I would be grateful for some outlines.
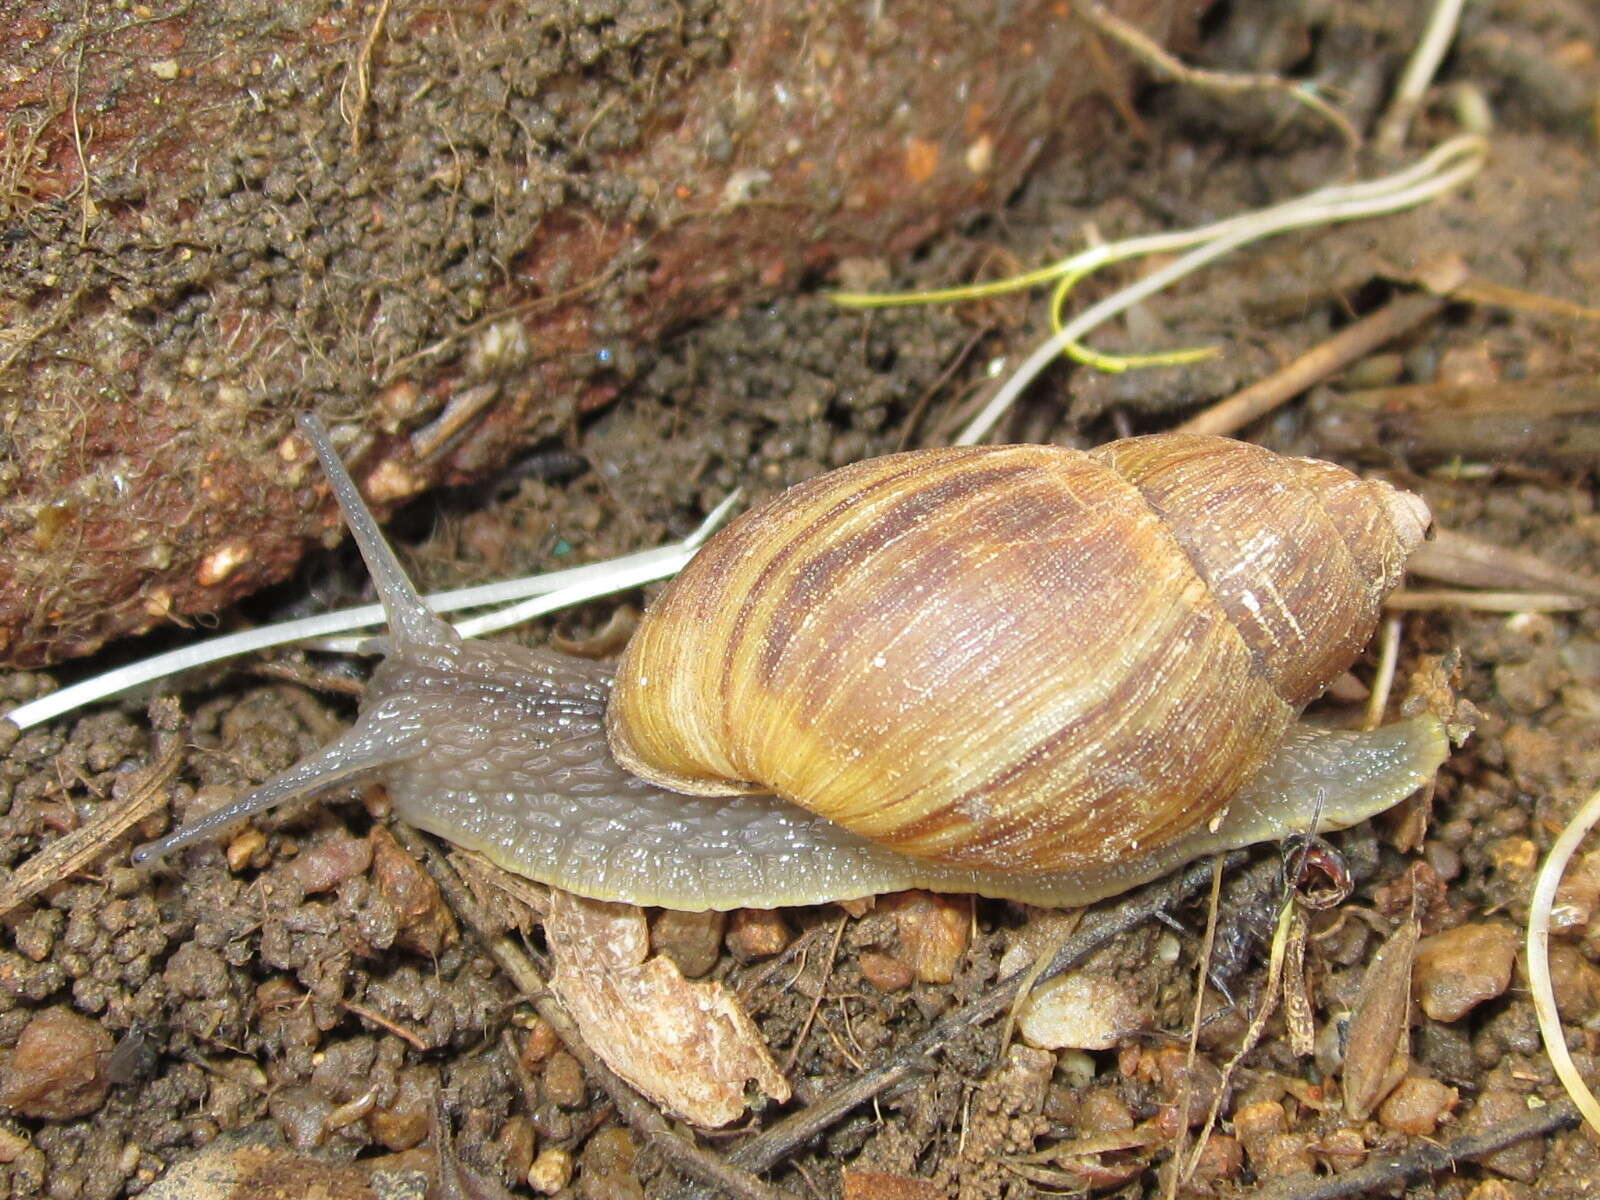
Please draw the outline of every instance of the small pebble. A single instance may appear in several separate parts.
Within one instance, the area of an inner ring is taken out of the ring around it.
[[[332,835],[319,837],[304,846],[300,854],[287,865],[287,872],[308,896],[332,890],[347,880],[365,873],[373,860],[373,846],[367,839],[354,837],[341,831]],[[237,870],[250,863],[257,849],[264,847],[265,838],[258,845],[248,836],[250,831],[246,831],[231,841],[228,850],[230,868]],[[234,868],[235,848],[241,844],[245,847],[240,854],[241,866]]]
[[[1346,1127],[1329,1132],[1318,1140],[1312,1149],[1315,1157],[1334,1173],[1354,1169],[1365,1161],[1368,1151],[1362,1135],[1357,1129]]]
[[[560,1040],[554,1029],[541,1017],[533,1016],[527,1026],[527,1034],[523,1047],[521,1058],[523,1065],[531,1071],[540,1066],[560,1047]]]
[[[1164,1046],[1141,1056],[1140,1075],[1149,1072],[1157,1082],[1162,1103],[1176,1110],[1187,1090],[1187,1125],[1197,1127],[1205,1122],[1222,1085],[1221,1074],[1218,1068],[1204,1056],[1196,1056],[1191,1072],[1186,1049],[1175,1046]]]
[[[842,1200],[944,1200],[948,1193],[941,1187],[928,1180],[884,1171],[846,1169],[842,1174]]]
[[[545,1097],[563,1108],[571,1109],[581,1107],[585,1102],[587,1095],[582,1069],[575,1058],[568,1052],[561,1050],[553,1054],[545,1065],[543,1075],[543,1089]]]
[[[1121,1040],[1148,1026],[1151,1019],[1134,991],[1118,979],[1089,972],[1076,972],[1052,979],[1034,989],[1022,1007],[1018,1022],[1019,1033],[1028,1044],[1047,1049],[1105,1050],[1115,1047]]]
[[[399,926],[396,946],[432,957],[458,940],[457,927],[437,885],[422,866],[380,825],[369,834],[373,880],[377,890],[396,912]]]
[[[1600,850],[1585,853],[1570,864],[1556,893],[1551,912],[1551,924],[1552,934],[1585,929],[1600,909]]]
[[[1238,1139],[1227,1134],[1213,1133],[1202,1147],[1194,1168],[1194,1178],[1204,1181],[1220,1181],[1236,1179],[1242,1171],[1244,1163],[1244,1150]]]
[[[552,1195],[567,1187],[572,1177],[574,1167],[571,1152],[557,1147],[545,1147],[539,1153],[528,1170],[527,1179],[529,1186],[539,1194]]]
[[[880,908],[894,917],[899,939],[899,957],[909,966],[919,982],[940,984],[952,982],[969,945],[972,920],[970,902],[965,898],[914,890],[882,898]]]
[[[86,1116],[100,1109],[110,1089],[106,1066],[113,1047],[113,1037],[98,1024],[63,1006],[54,1006],[36,1013],[22,1030],[15,1049],[0,1071],[0,1106],[20,1116],[53,1120],[65,1120]]]
[[[230,871],[236,874],[248,868],[265,866],[268,841],[264,832],[252,825],[230,838],[226,850],[226,857]]]
[[[29,1146],[28,1140],[21,1135],[7,1128],[0,1127],[0,1164],[8,1164],[14,1162]]]
[[[1559,943],[1551,945],[1549,953],[1549,967],[1552,987],[1557,1001],[1557,1008],[1564,1020],[1574,1023],[1583,1023],[1600,1008],[1600,968],[1589,962],[1576,947]]]
[[[650,935],[652,950],[674,961],[686,978],[697,978],[706,974],[714,967],[720,954],[727,916],[724,912],[713,911],[694,913],[664,910],[656,918],[651,926]]]
[[[1483,1093],[1461,1121],[1461,1133],[1466,1136],[1482,1135],[1493,1132],[1512,1122],[1525,1119],[1530,1110],[1525,1096],[1507,1089],[1491,1087]],[[1494,1172],[1531,1185],[1538,1180],[1543,1163],[1545,1140],[1538,1138],[1528,1138],[1504,1148],[1478,1157],[1476,1161]]]
[[[634,1170],[637,1148],[632,1136],[626,1128],[613,1125],[601,1129],[589,1138],[580,1155],[579,1195],[585,1200],[645,1200],[643,1190]]]
[[[1523,1184],[1496,1179],[1490,1179],[1477,1184],[1467,1196],[1467,1200],[1532,1200],[1533,1194],[1530,1188]]]
[[[1135,1124],[1132,1113],[1125,1101],[1109,1088],[1101,1087],[1086,1092],[1080,1101],[1078,1123],[1084,1136],[1130,1132]]]
[[[533,1164],[536,1137],[532,1124],[526,1116],[515,1115],[506,1120],[496,1135],[495,1140],[507,1169],[515,1175],[525,1177]]]
[[[1502,663],[1494,668],[1495,687],[1500,698],[1512,711],[1524,715],[1533,715],[1550,705],[1555,697],[1551,685],[1549,664],[1542,658],[1520,663]]]
[[[1517,931],[1500,923],[1469,923],[1419,940],[1413,970],[1413,986],[1423,1011],[1432,1019],[1448,1022],[1458,1020],[1478,1004],[1503,994],[1508,987],[1519,942]]]
[[[910,967],[893,956],[875,951],[862,951],[858,957],[858,965],[863,977],[877,989],[885,993],[899,991],[909,987],[915,979]]]
[[[1441,1119],[1454,1109],[1458,1100],[1457,1090],[1427,1076],[1411,1075],[1402,1080],[1380,1106],[1376,1117],[1385,1128],[1414,1137],[1430,1137],[1436,1132]]]
[[[726,940],[730,952],[743,963],[778,954],[787,947],[792,937],[791,931],[781,915],[773,910],[745,908],[735,911],[730,919]]]
[[[1316,1168],[1304,1136],[1289,1133],[1286,1114],[1281,1104],[1275,1101],[1260,1101],[1241,1108],[1234,1116],[1234,1129],[1257,1176],[1263,1178],[1310,1172]]]
[[[432,1113],[431,1082],[420,1068],[410,1068],[400,1073],[395,1095],[386,1107],[375,1109],[366,1116],[367,1129],[373,1138],[392,1152],[400,1152],[420,1144],[429,1135]]]

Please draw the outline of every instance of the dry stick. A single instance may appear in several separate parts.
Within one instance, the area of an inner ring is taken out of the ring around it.
[[[182,762],[187,741],[182,730],[159,735],[160,757],[142,772],[126,798],[112,802],[98,818],[49,844],[19,867],[0,889],[0,918],[6,915],[40,891],[67,878],[90,863],[124,833],[168,804],[167,788]]]
[[[1001,981],[976,1001],[948,1015],[882,1065],[865,1072],[807,1108],[781,1120],[728,1155],[728,1162],[749,1171],[765,1171],[854,1109],[928,1069],[927,1057],[958,1035],[991,1019],[1006,1009],[1027,973],[1023,970]],[[1040,980],[1059,974],[1095,950],[1150,919],[1182,903],[1208,886],[1213,868],[1211,860],[1190,866],[1179,878],[1147,886],[1104,911],[1087,917],[1082,928],[1060,949]],[[1228,856],[1224,864],[1236,866],[1246,856],[1240,851]]]
[[[455,913],[477,934],[482,945],[520,993],[529,997],[540,1017],[548,1023],[588,1076],[600,1084],[624,1120],[649,1144],[657,1147],[676,1171],[738,1200],[793,1200],[789,1193],[774,1187],[737,1168],[680,1134],[653,1105],[611,1070],[594,1054],[538,969],[510,936],[487,936],[484,931],[493,927],[452,866],[417,831],[399,821],[390,826],[398,842],[427,867]]]
[[[1246,1200],[1336,1200],[1390,1190],[1397,1185],[1457,1166],[1461,1161],[1496,1151],[1531,1137],[1542,1136],[1579,1125],[1581,1119],[1575,1106],[1566,1100],[1558,1100],[1482,1135],[1455,1139],[1442,1145],[1422,1142],[1404,1154],[1325,1178],[1304,1173],[1276,1180],[1246,1194]]]
[[[1178,432],[1228,436],[1287,402],[1314,384],[1436,315],[1447,302],[1446,298],[1430,294],[1413,294],[1399,297],[1304,354],[1281,369],[1225,399],[1177,427]]]
[[[1384,600],[1384,609],[1392,611],[1431,611],[1445,609],[1501,613],[1578,611],[1592,606],[1595,601],[1566,593],[1530,592],[1476,592],[1447,589],[1408,589],[1390,593]]]
[[[1276,75],[1223,72],[1193,67],[1176,58],[1135,26],[1113,14],[1098,0],[1075,0],[1074,9],[1079,17],[1122,45],[1156,74],[1164,75],[1181,84],[1224,94],[1236,94],[1254,91],[1268,91],[1282,94],[1320,115],[1337,129],[1351,151],[1359,150],[1362,140],[1361,135],[1346,116],[1316,94],[1310,87]]]

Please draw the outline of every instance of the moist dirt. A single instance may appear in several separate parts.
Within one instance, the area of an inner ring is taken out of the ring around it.
[[[526,1195],[530,1169],[571,1156],[565,1196],[669,1196],[679,1180],[625,1128],[601,1091],[524,1016],[526,1005],[382,828],[380,797],[340,795],[292,807],[152,875],[132,870],[123,849],[5,917],[0,965],[0,1196],[85,1200],[143,1193],[172,1165],[248,1131],[269,1145],[338,1165],[431,1169],[434,1088],[463,1166]],[[1461,1012],[1416,1013],[1406,1080],[1363,1122],[1338,1103],[1342,1027],[1378,945],[1415,911],[1423,937],[1455,933],[1464,962],[1493,957],[1503,929],[1525,928],[1533,872],[1557,829],[1600,780],[1600,609],[1572,613],[1411,612],[1404,621],[1401,679],[1428,656],[1452,656],[1477,727],[1441,773],[1426,834],[1406,852],[1401,821],[1381,821],[1342,840],[1358,882],[1348,905],[1313,918],[1306,956],[1317,1048],[1297,1057],[1279,1016],[1237,1070],[1191,1194],[1233,1195],[1300,1168],[1328,1172],[1498,1124],[1557,1094],[1520,965]],[[562,427],[488,481],[428,494],[390,524],[409,569],[425,589],[592,561],[682,535],[736,486],[751,503],[829,467],[945,438],[1047,329],[1042,295],[854,314],[804,290],[726,310],[644,350],[611,401]],[[1077,444],[1163,428],[1292,359],[1409,287],[1426,265],[1452,255],[1497,284],[1581,306],[1600,298],[1599,19],[1586,3],[1473,4],[1411,143],[1442,141],[1466,113],[1492,112],[1492,157],[1477,181],[1442,202],[1388,218],[1292,234],[1236,254],[1094,337],[1097,348],[1118,353],[1215,344],[1224,352],[1201,363],[1112,374],[1054,368],[1006,420],[1004,438]],[[1249,1022],[1213,991],[1196,1067],[1182,1063],[1205,910],[1133,934],[1089,965],[1125,999],[1129,1032],[1114,1049],[1000,1050],[1001,1021],[954,1040],[911,1084],[855,1111],[788,1157],[769,1177],[795,1195],[1001,1200],[1051,1194],[1162,1195],[1183,1085],[1214,1091]],[[1221,96],[1123,71],[1106,76],[1098,159],[1035,170],[1009,202],[899,258],[850,257],[822,285],[928,287],[1025,269],[1101,238],[1200,224],[1348,176],[1352,164],[1334,132],[1272,94]],[[1590,571],[1600,549],[1594,467],[1532,452],[1512,460],[1464,461],[1405,446],[1335,442],[1316,415],[1332,395],[1377,386],[1594,376],[1600,365],[1592,318],[1463,301],[1244,433],[1279,450],[1326,455],[1420,491],[1443,526]],[[993,982],[1041,916],[1018,905],[955,898],[969,938],[948,980],[921,979],[926,949],[902,908],[792,910],[777,923],[779,954],[752,955],[734,920],[706,970],[739,993],[805,1105],[887,1057]],[[187,724],[171,817],[203,811],[306,754],[351,720],[360,664],[302,654],[210,671],[179,693]],[[1369,129],[1416,35],[1413,6],[1221,4],[1207,18],[1197,62],[1321,80],[1359,127]],[[11,739],[0,772],[0,864],[13,870],[46,843],[91,820],[156,756],[156,736],[140,704],[108,705]],[[1407,1194],[1478,1200],[1586,1195],[1600,1172],[1595,1140],[1568,1132],[1530,1141],[1415,1186]],[[1556,939],[1569,1042],[1593,1081],[1600,1044],[1600,929],[1593,921]],[[297,576],[220,619],[227,626],[336,605],[363,595],[365,577],[348,549],[316,556]],[[1266,989],[1266,936],[1278,884],[1269,870],[1253,893],[1231,897],[1229,998],[1252,1012]],[[591,639],[618,609],[603,601],[515,635]],[[0,696],[20,702],[96,665],[0,678]],[[491,248],[507,216],[489,205],[470,244]],[[331,276],[305,304],[359,305]],[[1132,277],[1113,272],[1084,286],[1085,301]],[[151,328],[157,345],[189,332]],[[739,1132],[706,1140],[721,1153]]]

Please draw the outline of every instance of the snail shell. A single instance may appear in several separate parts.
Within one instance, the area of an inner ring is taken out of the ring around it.
[[[1300,712],[1361,650],[1429,517],[1419,499],[1316,460],[1290,459],[1228,439],[1172,435],[1127,439],[1084,453],[1052,446],[936,449],[872,459],[810,480],[738,519],[709,543],[652,606],[615,670],[520,646],[464,643],[418,601],[319,430],[306,423],[390,612],[392,651],[373,677],[360,721],[343,740],[142,855],[167,852],[242,814],[362,773],[376,773],[389,786],[397,814],[520,873],[587,895],[688,909],[807,903],[917,886],[1054,903],[1082,903],[1135,885],[1202,854],[1310,829],[1344,827],[1384,809],[1425,782],[1447,753],[1440,724],[1429,716],[1367,732],[1322,731],[1298,722]]]

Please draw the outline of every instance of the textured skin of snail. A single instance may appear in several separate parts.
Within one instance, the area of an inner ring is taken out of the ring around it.
[[[1298,714],[1361,650],[1429,517],[1418,499],[1319,461],[1283,458],[1241,442],[1173,435],[1128,439],[1085,453],[1045,445],[916,451],[855,464],[794,487],[716,535],[652,606],[616,669],[514,645],[465,643],[420,604],[319,430],[307,425],[390,612],[389,656],[374,674],[358,723],[345,737],[219,812],[140,853],[147,858],[189,843],[246,813],[362,775],[383,780],[400,817],[517,872],[585,895],[692,910],[821,902],[916,886],[1058,904],[1083,903],[1126,889],[1207,853],[1312,829],[1343,828],[1388,807],[1426,782],[1448,751],[1440,723],[1426,716],[1365,733],[1315,729]]]

